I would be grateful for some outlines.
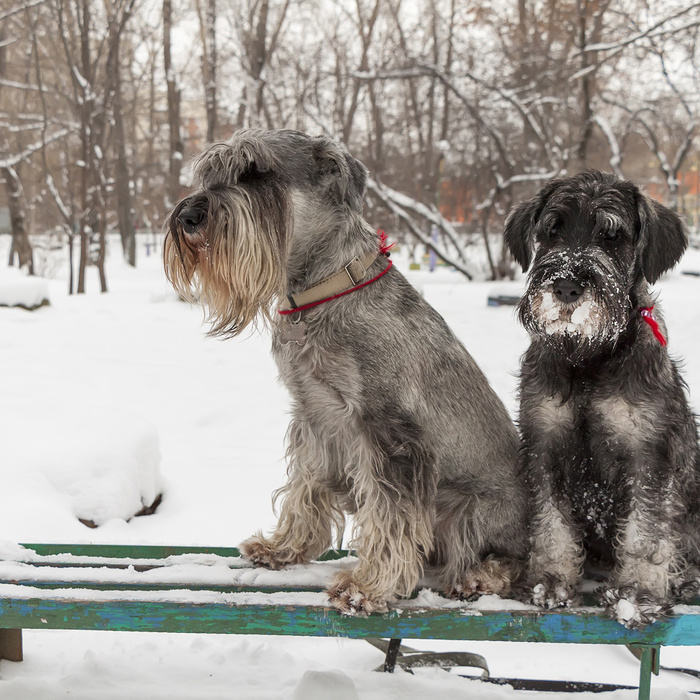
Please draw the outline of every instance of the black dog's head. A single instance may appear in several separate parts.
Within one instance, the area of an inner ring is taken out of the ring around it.
[[[570,349],[595,348],[616,340],[627,326],[637,301],[636,294],[678,262],[687,245],[687,235],[683,223],[674,212],[646,196],[633,183],[596,171],[586,171],[575,176],[551,181],[532,199],[517,206],[508,217],[505,227],[505,241],[517,262],[526,270],[530,268],[527,291],[519,306],[520,319],[532,335],[562,343]]]

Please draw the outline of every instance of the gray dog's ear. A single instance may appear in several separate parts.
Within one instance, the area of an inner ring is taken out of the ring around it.
[[[687,230],[681,218],[669,208],[650,198],[640,193],[638,203],[638,210],[640,222],[640,236],[639,240],[642,272],[649,283],[653,283],[666,271],[670,269],[679,261],[686,249],[688,242]]]
[[[363,164],[326,137],[318,137],[314,142],[314,155],[322,170],[332,176],[329,180],[331,191],[336,196],[339,203],[345,204],[355,211],[361,212],[363,208],[363,197],[366,189],[367,177],[367,170]]]

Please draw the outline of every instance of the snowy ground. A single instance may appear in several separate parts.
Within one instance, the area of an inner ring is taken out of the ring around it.
[[[164,281],[159,258],[142,256],[136,271],[122,264],[118,252],[108,262],[109,294],[99,295],[97,278],[90,278],[88,295],[68,297],[63,275],[49,282],[51,305],[34,312],[0,307],[0,359],[4,402],[0,402],[0,539],[9,542],[71,542],[235,545],[257,529],[269,530],[274,523],[269,494],[284,481],[283,440],[288,418],[288,395],[278,382],[265,333],[223,342],[204,338],[200,311],[179,301]],[[371,673],[383,656],[366,643],[352,640],[95,632],[25,631],[25,662],[0,662],[0,697],[15,700],[42,700],[52,698],[246,699],[374,699],[429,700],[433,698],[564,698],[564,694],[535,694],[478,684],[440,671],[387,675]],[[487,307],[488,293],[517,294],[521,284],[466,283],[457,274],[442,270],[411,273],[411,278],[464,341],[514,415],[517,362],[528,341],[509,307]],[[638,664],[625,649],[616,647],[486,643],[408,642],[418,648],[470,650],[485,655],[495,676],[584,680],[637,685]],[[700,278],[680,275],[680,270],[700,270],[700,252],[691,250],[676,271],[657,285],[669,329],[671,353],[682,359],[694,407],[700,410],[700,306]],[[700,690],[700,681],[664,672],[653,680],[653,697],[668,700],[689,697],[687,690]],[[697,649],[669,648],[662,652],[662,664],[700,668]],[[128,519],[162,490],[164,498],[155,515]],[[598,698],[634,698],[633,691],[618,691]],[[101,524],[89,530],[76,516]],[[0,267],[0,286],[10,276]],[[4,259],[4,240],[0,240],[0,260]]]

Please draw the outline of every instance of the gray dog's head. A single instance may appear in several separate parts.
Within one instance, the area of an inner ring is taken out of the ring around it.
[[[545,185],[533,199],[517,206],[508,217],[505,228],[505,241],[517,262],[526,270],[530,268],[527,291],[519,305],[520,319],[533,337],[560,344],[571,352],[586,352],[617,341],[626,328],[638,302],[637,296],[680,260],[687,244],[687,234],[679,217],[671,210],[646,196],[632,182],[620,180],[613,175],[590,170],[569,178],[556,179]]]
[[[350,214],[360,215],[366,182],[366,168],[328,138],[308,136],[297,131],[244,130],[235,133],[229,141],[211,144],[193,163],[193,192],[177,203],[165,222],[164,263],[167,278],[184,299],[201,302],[212,325],[210,334],[231,336],[240,332],[259,315],[266,318],[274,301],[284,293],[288,282],[286,270],[292,239],[298,236],[311,236],[337,219],[339,224],[348,220]]]

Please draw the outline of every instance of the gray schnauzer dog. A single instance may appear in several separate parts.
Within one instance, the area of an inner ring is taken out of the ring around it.
[[[645,624],[665,614],[675,592],[692,590],[691,575],[700,557],[700,463],[695,418],[690,409],[676,363],[668,357],[665,326],[650,294],[648,285],[678,262],[687,245],[686,229],[676,214],[643,194],[633,183],[590,170],[570,178],[551,181],[533,199],[517,206],[507,219],[504,238],[516,260],[529,272],[527,289],[519,305],[519,314],[533,341],[522,359],[520,424],[524,465],[535,503],[528,585],[534,602],[545,607],[567,606],[574,600],[585,559],[611,565],[610,579],[598,592],[610,615],[629,627]]]
[[[425,565],[433,565],[447,594],[464,597],[489,592],[505,593],[524,565],[527,553],[528,502],[526,485],[518,473],[518,436],[507,412],[468,353],[440,317],[391,264],[383,242],[362,216],[366,168],[328,138],[313,138],[299,132],[246,130],[208,148],[194,161],[194,191],[177,204],[165,224],[164,262],[168,279],[184,298],[202,303],[215,335],[235,336],[256,319],[266,319],[272,327],[272,352],[294,403],[288,435],[288,483],[275,495],[283,497],[277,529],[268,537],[257,534],[241,544],[241,553],[256,565],[276,569],[313,560],[333,544],[333,533],[342,533],[347,513],[353,516],[358,565],[339,574],[327,591],[333,605],[346,613],[382,611],[393,598],[411,594]]]

